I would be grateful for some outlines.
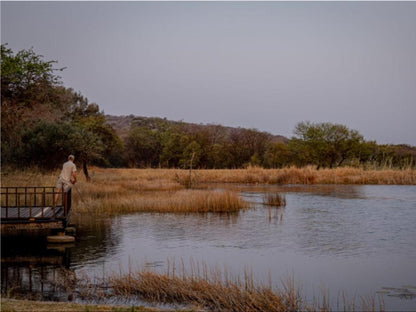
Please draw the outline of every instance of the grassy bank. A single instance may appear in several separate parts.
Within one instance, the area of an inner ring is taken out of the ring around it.
[[[243,202],[236,191],[220,191],[205,187],[207,183],[240,183],[263,184],[383,184],[416,185],[416,170],[366,170],[355,168],[322,169],[318,170],[312,167],[298,168],[294,167],[281,169],[264,169],[255,167],[246,169],[222,170],[193,170],[191,175],[188,170],[168,169],[113,169],[91,168],[92,182],[87,183],[80,172],[78,182],[73,189],[74,213],[87,214],[93,213],[102,214],[113,214],[139,211],[158,212],[234,212],[247,207],[247,203]],[[5,169],[2,173],[2,186],[16,186],[55,185],[60,171],[45,173],[36,170],[12,171]]]
[[[81,304],[57,302],[47,302],[23,300],[8,299],[2,298],[1,301],[1,312],[48,312],[52,311],[69,312],[139,312],[150,312],[173,311],[173,310],[162,310],[153,308],[139,307],[121,306],[99,305]],[[174,310],[176,311],[192,311],[190,310]]]
[[[308,167],[300,168],[294,167],[279,169],[267,169],[252,167],[254,168],[227,170],[200,170],[196,171],[197,180],[201,182],[245,183],[274,184],[386,184],[409,185],[416,185],[416,170],[412,169],[400,170],[366,170],[358,168],[347,167],[331,169],[322,169],[318,170],[314,167]]]
[[[323,293],[314,298],[314,302],[306,302],[301,289],[297,287],[293,277],[283,279],[280,286],[273,285],[270,277],[267,284],[258,282],[254,279],[253,274],[250,270],[245,270],[242,276],[234,276],[223,270],[193,263],[190,270],[186,271],[182,262],[182,268],[176,267],[172,262],[168,267],[166,274],[149,270],[140,269],[136,272],[122,275],[113,275],[108,278],[115,294],[125,297],[136,297],[154,302],[181,304],[188,304],[192,306],[197,306],[209,311],[266,311],[271,312],[294,311],[333,311],[330,302],[329,293]],[[346,311],[384,311],[384,300],[380,297],[360,298],[357,303],[355,298],[348,298],[344,295],[337,299],[339,309]]]
[[[198,305],[211,311],[266,311],[270,312],[279,311],[304,311],[313,310],[304,304],[299,292],[292,282],[285,284],[283,289],[274,288],[269,285],[256,284],[250,274],[246,272],[243,278],[232,278],[217,271],[213,272],[204,271],[202,277],[194,272],[190,275],[180,274],[176,276],[174,272],[164,274],[148,271],[141,271],[126,276],[112,277],[112,283],[116,294],[124,296],[138,296],[147,300],[157,302]]]

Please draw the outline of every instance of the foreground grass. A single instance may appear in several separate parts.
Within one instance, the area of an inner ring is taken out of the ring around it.
[[[138,297],[153,302],[158,302],[180,304],[189,304],[193,306],[199,306],[205,310],[222,312],[235,311],[266,311],[270,312],[297,311],[332,311],[328,295],[323,293],[320,298],[315,298],[313,302],[306,303],[300,288],[296,287],[293,277],[282,280],[282,287],[272,286],[271,277],[268,284],[260,283],[255,281],[252,272],[245,270],[243,276],[233,276],[226,271],[222,271],[217,268],[213,270],[204,265],[194,264],[190,271],[186,272],[184,266],[179,270],[175,270],[175,264],[168,264],[168,271],[164,273],[146,270],[139,270],[133,273],[110,276],[109,281],[115,294],[124,297]],[[382,298],[360,298],[360,303],[356,303],[354,299],[344,297],[338,298],[344,311],[385,311]]]
[[[207,311],[226,312],[235,311],[266,312],[312,311],[331,312],[334,307],[334,298],[329,298],[329,292],[322,291],[321,295],[314,296],[307,301],[302,291],[295,282],[294,277],[289,276],[282,279],[280,286],[273,284],[271,275],[266,283],[255,280],[253,272],[247,268],[240,274],[231,274],[227,268],[210,267],[206,264],[191,260],[190,265],[185,265],[183,259],[178,266],[174,260],[168,260],[167,267],[165,272],[151,268],[142,267],[135,270],[130,269],[128,273],[111,273],[101,279],[95,281],[86,276],[76,276],[72,273],[56,281],[55,287],[65,289],[70,292],[76,290],[76,295],[79,299],[94,300],[113,298],[126,301],[141,302],[145,301],[154,306],[162,304],[184,307],[176,310],[144,307],[76,304],[72,303],[40,302],[2,298],[2,312],[35,311],[98,311],[140,312],[161,311]],[[385,311],[383,297],[357,298],[350,298],[343,294],[336,299],[337,307],[334,311]],[[107,287],[96,287],[97,282]],[[13,291],[8,294],[13,298]]]
[[[245,169],[221,170],[194,170],[191,175],[188,170],[168,169],[113,169],[91,168],[92,182],[86,183],[80,172],[78,181],[73,190],[74,214],[104,214],[111,215],[115,214],[141,211],[146,212],[234,212],[249,207],[238,195],[236,191],[219,191],[211,188],[203,187],[210,183],[292,184],[383,184],[416,185],[416,170],[412,169],[400,170],[367,170],[356,168],[317,169],[313,167],[298,168],[294,167],[279,169],[265,169],[253,167]],[[43,185],[54,186],[61,170],[45,173],[36,170],[12,171],[6,169],[1,172],[2,186],[28,186]],[[188,188],[192,184],[192,189]]]
[[[114,289],[118,295],[129,296],[137,296],[152,301],[168,303],[184,303],[188,304],[199,305],[211,311],[307,311],[298,292],[291,285],[287,285],[284,291],[267,286],[255,284],[252,279],[246,276],[244,280],[223,280],[221,276],[210,276],[203,277],[182,275],[178,276],[142,271],[133,275],[123,276],[117,278],[113,278]]]
[[[161,310],[153,308],[139,307],[120,306],[98,305],[77,304],[73,303],[53,302],[47,302],[35,301],[23,300],[7,299],[1,298],[1,312],[49,312],[53,311],[66,312],[135,312],[151,312],[172,311],[174,310]],[[186,311],[184,310],[175,310],[178,311]]]

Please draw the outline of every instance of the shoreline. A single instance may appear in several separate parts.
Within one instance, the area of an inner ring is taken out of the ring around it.
[[[90,171],[91,181],[86,181],[80,172],[78,181],[73,188],[73,216],[102,215],[113,215],[136,212],[187,213],[192,212],[237,212],[248,207],[238,196],[238,185],[244,184],[257,185],[316,185],[320,184],[331,185],[416,185],[416,169],[397,170],[389,169],[368,169],[348,167],[329,169],[318,169],[310,166],[301,168],[293,167],[278,169],[265,169],[258,167],[249,167],[245,169],[198,169],[194,170],[180,169],[123,169],[91,167]],[[22,170],[8,170],[4,167],[1,173],[2,186],[26,186],[55,185],[59,171],[42,172],[34,168]],[[226,192],[219,192],[208,185],[223,184],[228,186]]]
[[[118,305],[90,304],[86,304],[66,302],[40,301],[34,301],[25,299],[1,298],[1,312],[47,312],[54,311],[77,312],[85,311],[94,312],[166,312],[192,312],[198,310],[188,309],[162,309],[151,307],[138,306]]]

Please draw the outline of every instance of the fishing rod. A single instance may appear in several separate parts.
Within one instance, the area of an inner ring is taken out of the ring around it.
[[[75,187],[75,184],[72,184],[74,189],[76,190],[83,204],[87,206],[89,208],[91,208],[89,204],[89,203],[86,202],[83,197],[81,193],[78,189],[79,188]]]
[[[77,187],[75,187],[75,184],[72,184],[74,189],[75,189],[80,197],[81,200],[85,205],[86,203],[83,198],[83,197]]]

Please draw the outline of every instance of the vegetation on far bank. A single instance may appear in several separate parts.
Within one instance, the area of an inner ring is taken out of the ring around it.
[[[233,128],[220,125],[201,125],[169,121],[165,119],[128,116],[123,117],[105,116],[96,103],[90,103],[86,97],[70,88],[66,88],[58,74],[62,69],[56,67],[57,61],[46,61],[32,49],[14,52],[5,45],[1,45],[1,157],[3,166],[27,167],[36,166],[43,169],[52,170],[59,168],[69,154],[74,154],[84,172],[88,176],[88,164],[106,167],[159,168],[240,169],[249,166],[260,166],[266,168],[304,167],[310,165],[320,168],[333,168],[342,166],[390,169],[394,168],[403,169],[416,168],[416,147],[405,145],[380,145],[372,141],[366,141],[360,133],[343,125],[327,122],[319,123],[301,122],[294,128],[294,136],[290,139],[253,129]]]

